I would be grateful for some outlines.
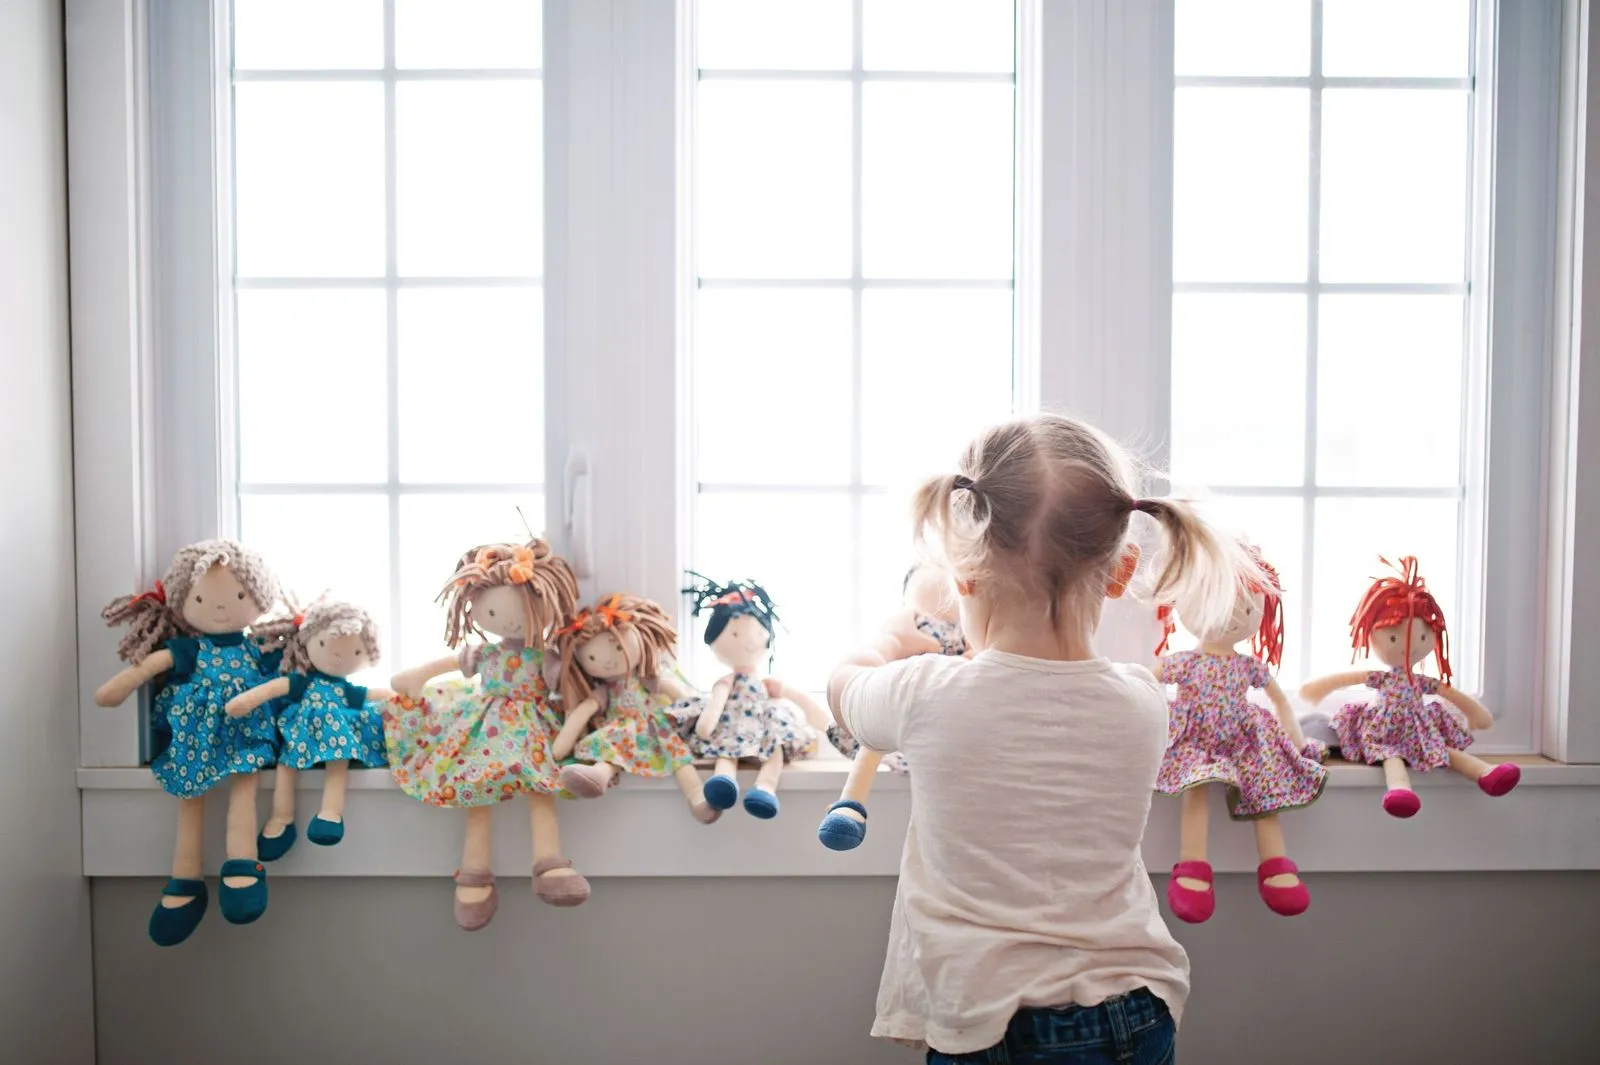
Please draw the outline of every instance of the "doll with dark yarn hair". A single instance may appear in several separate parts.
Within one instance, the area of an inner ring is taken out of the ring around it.
[[[320,810],[307,827],[307,839],[320,846],[334,846],[344,838],[344,800],[350,764],[366,768],[388,768],[381,703],[395,694],[386,688],[369,688],[351,683],[348,676],[378,663],[380,648],[376,625],[366,612],[346,602],[319,600],[304,610],[259,625],[258,636],[283,645],[282,675],[232,698],[225,709],[231,717],[244,716],[270,701],[274,706],[279,738],[273,809],[256,843],[262,861],[273,861],[283,856],[295,843],[295,782],[298,771],[324,768],[324,790]]]
[[[257,859],[255,823],[258,772],[274,764],[276,732],[270,711],[263,708],[237,718],[223,712],[228,699],[266,680],[277,669],[277,657],[245,632],[279,601],[279,584],[260,556],[232,540],[205,540],[177,552],[165,576],[148,591],[114,600],[101,613],[108,624],[129,626],[117,649],[128,666],[95,692],[99,706],[118,706],[144,684],[154,688],[151,718],[154,746],[151,768],[163,789],[180,800],[178,829],[171,876],[149,921],[149,938],[163,947],[186,941],[204,916],[209,899],[203,876],[203,797],[223,781],[229,782],[226,852],[219,895],[221,913],[232,924],[256,921],[267,907],[266,876]]]
[[[761,764],[754,787],[743,797],[745,811],[765,820],[778,815],[777,785],[786,762],[810,754],[830,717],[808,694],[771,677],[759,677],[764,663],[769,664],[777,612],[766,590],[753,581],[720,584],[691,571],[692,586],[684,591],[691,597],[694,615],[710,610],[703,641],[731,672],[716,682],[709,696],[697,696],[674,703],[673,712],[695,757],[715,759],[715,770],[704,786],[705,801],[716,810],[730,809],[740,796],[735,772],[740,759],[753,759]]]

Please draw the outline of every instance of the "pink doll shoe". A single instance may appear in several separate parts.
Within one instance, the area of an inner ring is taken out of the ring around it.
[[[487,871],[459,870],[454,875],[455,884],[464,887],[486,887],[490,889],[486,898],[473,902],[464,902],[458,896],[454,902],[454,916],[459,926],[465,931],[477,931],[488,925],[497,911],[498,899],[494,873]]]
[[[1500,797],[1511,791],[1520,782],[1521,772],[1520,767],[1511,763],[1503,763],[1496,766],[1477,780],[1477,785],[1483,792],[1492,797]]]
[[[604,795],[612,779],[612,775],[596,766],[584,764],[569,764],[561,769],[559,779],[560,785],[578,798],[587,799],[597,798]]]
[[[1411,818],[1422,808],[1420,798],[1411,789],[1397,788],[1386,791],[1382,800],[1382,806],[1385,812],[1397,818]]]
[[[1298,875],[1298,869],[1295,863],[1287,857],[1273,857],[1259,864],[1257,872],[1258,891],[1265,904],[1274,912],[1284,916],[1295,916],[1303,913],[1308,909],[1310,902],[1309,891],[1302,880],[1289,887],[1276,887],[1266,884],[1269,878],[1282,875]]]
[[[590,884],[581,874],[563,877],[554,877],[546,875],[556,869],[572,868],[572,861],[557,856],[538,859],[533,866],[534,888],[538,898],[548,904],[560,907],[570,907],[582,904],[590,896]]]
[[[1214,880],[1214,872],[1208,861],[1179,861],[1173,868],[1167,888],[1167,899],[1169,907],[1179,919],[1192,924],[1203,923],[1213,915],[1215,907]],[[1206,890],[1196,890],[1184,887],[1179,882],[1180,877],[1201,881],[1209,885]]]

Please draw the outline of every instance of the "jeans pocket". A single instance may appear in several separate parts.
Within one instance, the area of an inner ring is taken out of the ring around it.
[[[1176,1059],[1175,1025],[1171,1017],[1166,1015],[1160,1022],[1140,1034],[1132,1065],[1175,1065]]]

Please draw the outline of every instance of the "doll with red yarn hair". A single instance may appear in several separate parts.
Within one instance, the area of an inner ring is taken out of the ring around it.
[[[1307,742],[1272,672],[1281,661],[1284,640],[1282,593],[1277,574],[1254,547],[1246,548],[1258,571],[1240,590],[1231,619],[1224,625],[1195,632],[1199,642],[1195,650],[1166,654],[1158,662],[1157,678],[1176,687],[1169,718],[1169,741],[1156,780],[1157,791],[1182,797],[1180,857],[1167,886],[1168,904],[1176,916],[1189,923],[1205,922],[1214,912],[1213,869],[1206,860],[1207,792],[1210,784],[1225,784],[1230,818],[1254,822],[1258,856],[1258,890],[1267,907],[1284,916],[1298,915],[1308,909],[1310,896],[1287,853],[1278,814],[1313,803],[1321,793],[1326,780],[1321,744]],[[1249,701],[1249,689],[1264,689],[1275,710],[1270,711]],[[1250,654],[1235,649],[1246,637],[1250,640]],[[1171,611],[1165,611],[1168,633],[1174,630]]]
[[[1491,728],[1494,718],[1480,702],[1452,686],[1445,615],[1421,576],[1416,558],[1407,556],[1396,566],[1381,558],[1395,573],[1374,580],[1349,622],[1354,652],[1376,658],[1388,668],[1384,671],[1347,671],[1310,681],[1301,688],[1301,695],[1314,706],[1336,690],[1364,683],[1376,693],[1369,702],[1349,702],[1334,715],[1332,724],[1345,760],[1383,766],[1387,784],[1382,808],[1395,817],[1408,818],[1420,810],[1421,800],[1410,787],[1409,772],[1448,767],[1475,781],[1492,798],[1506,794],[1520,781],[1520,769],[1513,764],[1492,765],[1463,751],[1472,741],[1471,731]],[[1438,679],[1413,671],[1432,654],[1440,671]],[[1427,699],[1435,695],[1450,706]],[[1451,706],[1466,718],[1464,725]]]

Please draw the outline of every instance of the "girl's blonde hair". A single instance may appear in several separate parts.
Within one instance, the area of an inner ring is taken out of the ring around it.
[[[447,607],[446,645],[454,649],[470,634],[484,635],[470,612],[473,593],[502,585],[512,587],[520,593],[526,614],[526,644],[532,648],[543,649],[550,631],[565,624],[576,608],[578,589],[576,578],[567,561],[554,553],[547,541],[535,537],[525,544],[491,543],[465,552],[458,560],[454,574],[436,599]]]
[[[151,591],[116,598],[102,610],[102,618],[111,626],[126,624],[130,627],[119,643],[118,656],[125,662],[136,665],[171,638],[200,635],[183,620],[182,611],[194,583],[214,565],[226,566],[264,614],[278,604],[280,585],[260,554],[230,540],[214,539],[193,543],[176,553],[163,579],[157,580]]]
[[[318,636],[359,635],[368,656],[368,666],[379,662],[381,655],[381,647],[376,624],[368,613],[350,603],[334,600],[318,599],[302,611],[293,607],[291,616],[274,618],[252,628],[252,635],[267,649],[283,648],[282,673],[310,673],[314,668],[309,654],[310,642]]]
[[[1092,610],[1103,595],[1127,540],[1133,513],[1145,513],[1159,526],[1166,542],[1165,561],[1149,593],[1158,601],[1192,604],[1196,627],[1227,623],[1240,588],[1261,579],[1248,555],[1231,538],[1218,534],[1186,504],[1177,500],[1140,498],[1138,471],[1126,452],[1103,432],[1081,421],[1059,415],[1043,414],[998,424],[967,446],[958,472],[928,480],[914,495],[913,514],[918,540],[961,579],[1003,586],[1018,597],[1039,600],[1053,629],[1059,629],[1063,615]]]
[[[614,631],[622,642],[624,654],[628,654],[627,633],[637,635],[641,649],[639,662],[627,661],[628,672],[641,677],[647,685],[652,685],[677,646],[678,634],[660,605],[652,600],[624,594],[614,594],[600,600],[595,607],[581,611],[570,622],[555,633],[556,646],[561,662],[560,690],[564,705],[571,709],[593,694],[594,684],[576,660],[579,645],[608,631]]]

